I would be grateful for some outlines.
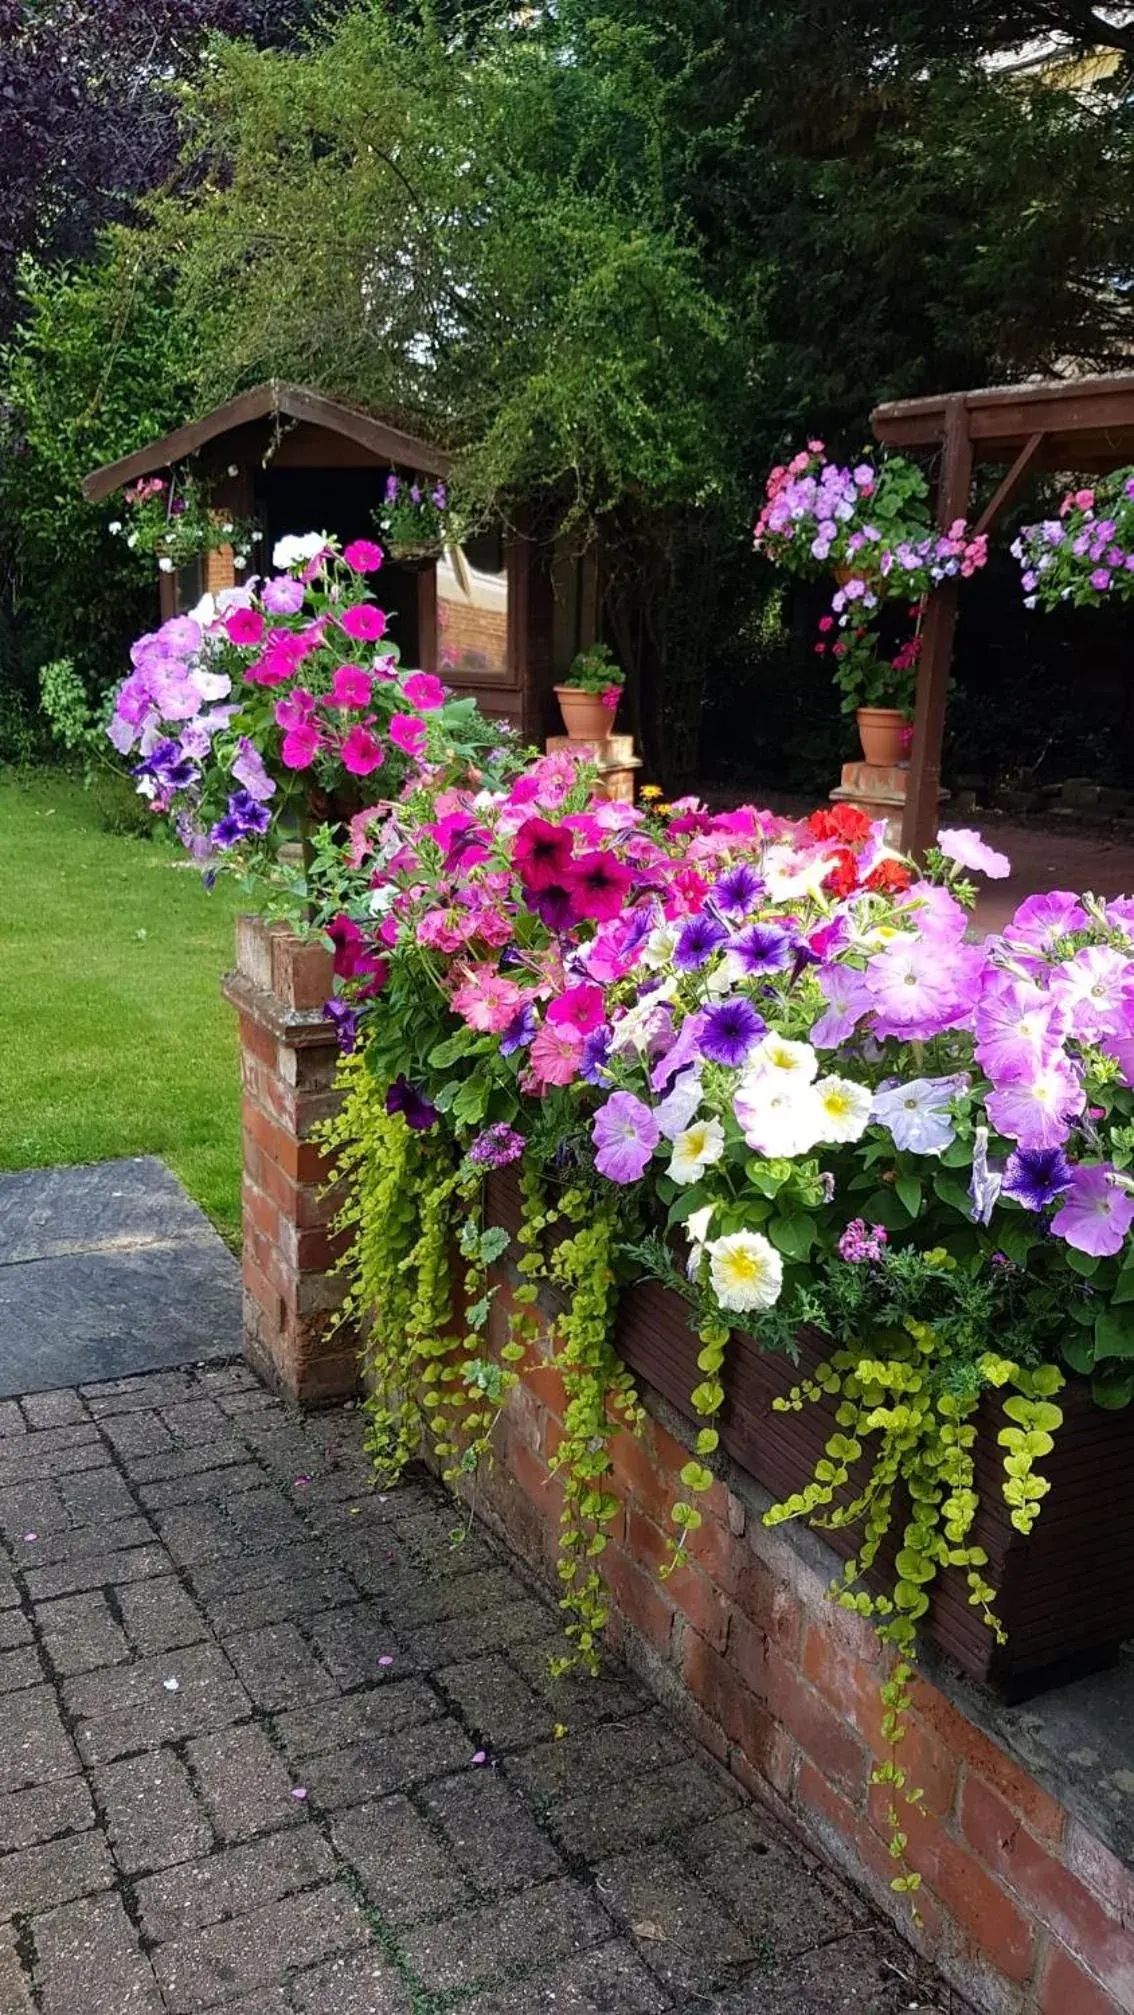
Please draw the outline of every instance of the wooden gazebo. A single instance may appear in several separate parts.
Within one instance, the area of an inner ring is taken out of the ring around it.
[[[254,569],[266,570],[275,541],[285,534],[325,531],[345,539],[375,535],[374,518],[390,469],[434,480],[447,476],[450,458],[437,444],[395,428],[377,415],[305,388],[271,380],[86,476],[83,488],[89,501],[100,502],[144,476],[188,465],[207,486],[212,501],[235,518],[256,521],[262,533]],[[509,721],[526,741],[541,741],[556,724],[552,685],[576,649],[593,638],[593,619],[573,568],[560,566],[553,590],[554,551],[523,521],[505,533],[488,533],[466,542],[457,565],[446,553],[438,563],[408,568],[388,563],[381,576],[381,598],[404,662],[442,673],[448,685],[473,693],[484,712]],[[204,576],[160,575],[163,615],[195,601],[201,590],[234,584],[232,551],[211,554]]]
[[[1106,473],[1134,460],[1134,374],[1034,382],[1008,387],[973,390],[880,405],[871,416],[875,435],[884,446],[900,450],[938,449],[937,520],[941,528],[968,514],[974,466],[980,462],[1005,465],[1007,470],[975,525],[977,533],[987,533],[1029,472],[1045,469],[1071,473]],[[945,712],[958,597],[958,582],[946,582],[930,596],[925,619],[902,836],[905,851],[922,854],[936,833]]]

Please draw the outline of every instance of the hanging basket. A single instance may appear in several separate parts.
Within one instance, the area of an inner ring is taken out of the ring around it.
[[[411,542],[389,539],[386,543],[386,551],[392,563],[408,570],[423,570],[438,563],[442,556],[443,546],[438,542]]]

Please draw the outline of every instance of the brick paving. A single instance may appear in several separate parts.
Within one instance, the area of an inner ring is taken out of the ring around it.
[[[355,1410],[299,1419],[266,1395],[241,1365],[219,1365],[46,1393],[0,1407],[0,2003],[4,2015],[188,2015],[219,2008],[237,2015],[840,2015],[951,2014],[959,2006],[869,1910],[711,1763],[625,1671],[552,1683],[546,1669],[557,1617],[479,1530],[454,1547],[455,1506],[422,1474],[385,1496],[370,1489]]]

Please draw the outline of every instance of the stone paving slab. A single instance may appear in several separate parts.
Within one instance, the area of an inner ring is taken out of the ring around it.
[[[0,1457],[10,1456],[0,1504],[0,1728],[0,2011],[6,2015],[464,2015],[968,2015],[885,1926],[711,1762],[625,1671],[552,1681],[556,1616],[482,1533],[454,1549],[452,1507],[424,1474],[387,1494],[369,1489],[354,1409],[303,1421],[263,1395],[243,1366],[227,1364],[102,1381],[30,1398],[0,1415]]]
[[[159,1159],[144,1157],[80,1166],[0,1174],[0,1395],[49,1394],[29,1415],[28,1425],[60,1424],[79,1397],[54,1390],[169,1365],[226,1356],[241,1319],[239,1266],[207,1219]]]

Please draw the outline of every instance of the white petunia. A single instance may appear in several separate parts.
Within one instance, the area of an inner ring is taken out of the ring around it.
[[[697,1281],[708,1233],[715,1209],[712,1203],[694,1210],[685,1221],[685,1228],[690,1241],[690,1252],[687,1264],[687,1272],[690,1279]]]
[[[164,555],[159,558],[158,564],[159,570],[166,574],[170,574],[175,570],[173,560],[167,556]]]
[[[870,1089],[858,1083],[832,1074],[817,1081],[813,1089],[824,1114],[824,1129],[819,1139],[833,1143],[855,1142],[860,1138],[871,1118],[873,1096]]]
[[[721,1159],[724,1149],[724,1133],[720,1121],[714,1117],[696,1123],[676,1136],[667,1173],[676,1182],[686,1185],[697,1182],[706,1168]]]
[[[665,1018],[662,1012],[666,1003],[677,994],[677,976],[671,976],[651,993],[641,998],[614,1026],[611,1047],[613,1052],[620,1053],[632,1046],[644,1052],[651,1038],[658,1030]]]
[[[300,563],[306,563],[323,551],[327,543],[326,535],[314,532],[304,535],[287,535],[276,542],[272,557],[274,567],[279,571],[284,571]]]
[[[646,940],[640,955],[640,962],[651,970],[659,970],[673,963],[678,937],[678,927],[671,924],[662,924],[652,930]]]
[[[232,690],[231,678],[226,674],[210,672],[199,668],[190,673],[190,682],[206,701],[213,702],[225,699]]]
[[[765,855],[761,867],[768,897],[774,904],[791,903],[820,893],[825,879],[831,872],[831,860],[825,855],[806,860],[792,849],[772,847]]]
[[[734,1097],[734,1111],[748,1145],[768,1159],[789,1159],[808,1152],[825,1136],[826,1116],[813,1085],[789,1079],[777,1081],[771,1073],[744,1073]]]
[[[710,1259],[710,1277],[714,1293],[721,1307],[729,1311],[748,1312],[770,1309],[779,1298],[783,1279],[783,1262],[778,1252],[764,1236],[756,1232],[740,1231],[719,1238],[706,1246]]]
[[[745,1077],[761,1074],[774,1074],[799,1084],[811,1084],[815,1078],[818,1070],[818,1056],[810,1044],[788,1040],[773,1032],[768,1032],[750,1053],[745,1068]]]

